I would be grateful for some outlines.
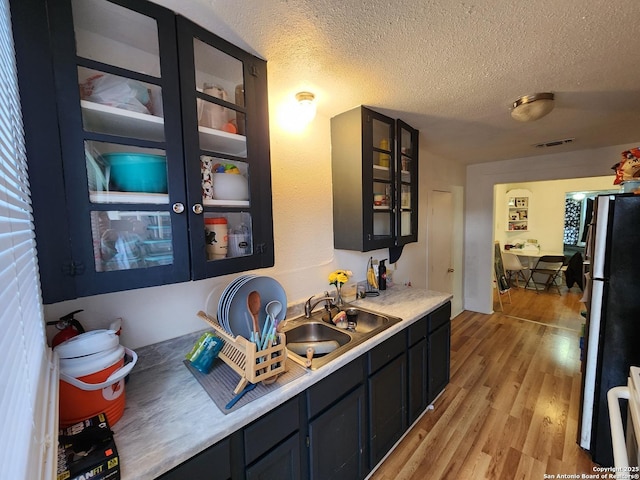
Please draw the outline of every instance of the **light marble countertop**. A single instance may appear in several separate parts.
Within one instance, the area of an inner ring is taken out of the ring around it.
[[[121,480],[140,480],[153,479],[187,460],[288,400],[443,304],[450,300],[450,294],[397,286],[384,291],[377,297],[369,297],[352,303],[385,314],[403,318],[400,322],[347,352],[318,370],[312,371],[226,415],[222,413],[183,363],[184,358],[202,332],[194,333],[138,349],[139,359],[126,386],[126,407],[123,417],[113,427],[121,465]]]

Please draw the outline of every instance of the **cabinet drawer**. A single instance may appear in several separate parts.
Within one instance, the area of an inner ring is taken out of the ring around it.
[[[255,421],[244,429],[245,463],[249,464],[279,443],[292,433],[299,429],[299,401],[297,396],[259,419]]]
[[[427,332],[427,327],[428,317],[426,316],[414,323],[408,327],[408,345],[412,346],[422,339],[426,338]]]
[[[451,313],[451,303],[447,302],[436,310],[428,315],[427,317],[429,320],[428,329],[429,334],[446,323],[450,321]]]
[[[406,331],[403,330],[374,348],[368,353],[368,373],[371,374],[375,372],[395,358],[406,350]]]
[[[363,357],[360,357],[341,368],[326,378],[307,389],[308,412],[309,418],[314,417],[324,409],[364,381]]]

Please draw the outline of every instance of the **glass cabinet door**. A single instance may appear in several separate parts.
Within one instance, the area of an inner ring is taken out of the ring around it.
[[[255,132],[269,123],[265,111],[259,111],[255,87],[266,79],[266,68],[263,62],[195,25],[178,18],[178,35],[181,78],[184,85],[182,96],[185,159],[187,167],[187,184],[190,203],[202,205],[201,211],[189,211],[192,271],[195,279],[263,266],[258,259],[262,251],[263,240],[266,231],[262,226],[267,218],[271,223],[270,184],[268,138],[256,138]]]
[[[83,275],[94,280],[78,281],[79,294],[91,294],[92,290],[105,291],[105,282],[114,282],[113,274],[118,276],[117,290],[150,284],[160,268],[175,281],[189,279],[186,247],[186,218],[172,202],[184,202],[184,175],[182,162],[178,79],[176,75],[175,30],[173,15],[167,10],[142,2],[137,10],[122,6],[118,0],[72,0],[51,12],[54,35],[54,59],[60,99],[69,103],[61,106],[59,113],[68,208],[71,212],[72,248],[84,266]],[[174,51],[160,53],[160,38],[173,39]]]
[[[418,168],[417,164],[418,146],[418,131],[398,119],[397,146],[396,178],[397,198],[396,219],[397,245],[403,245],[409,242],[417,242],[417,196]]]
[[[393,238],[394,232],[395,187],[394,182],[394,132],[393,123],[385,120],[385,117],[373,117],[371,125],[372,131],[372,142],[371,146],[372,156],[371,160],[372,172],[372,196],[366,204],[371,205],[373,218],[372,241],[377,242],[387,242]]]
[[[200,153],[200,166],[202,193],[202,202],[205,207],[204,228],[207,262],[252,255],[252,226],[250,209],[249,183],[251,166],[247,159],[247,149],[244,102],[244,70],[242,61],[195,37],[193,41],[195,83],[192,87],[195,95]]]

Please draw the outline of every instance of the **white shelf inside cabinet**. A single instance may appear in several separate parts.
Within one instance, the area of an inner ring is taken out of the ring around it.
[[[246,137],[241,135],[229,133],[227,132],[206,127],[199,126],[199,133],[200,149],[232,155],[240,157],[247,157]]]
[[[249,207],[251,203],[247,200],[225,200],[209,199],[205,199],[202,203],[206,206],[211,206],[234,207]]]
[[[126,192],[119,192],[111,191],[107,192],[101,191],[90,191],[90,201],[93,203],[120,203],[143,204],[169,204],[169,194]]]
[[[86,129],[93,131],[105,131],[115,135],[122,136],[142,138],[149,140],[160,141],[164,141],[164,122],[163,118],[147,114],[126,110],[119,108],[87,101],[81,99],[81,106]]]
[[[373,167],[374,173],[376,173],[376,171],[383,174],[388,175],[390,171],[390,167],[386,167],[374,164]]]

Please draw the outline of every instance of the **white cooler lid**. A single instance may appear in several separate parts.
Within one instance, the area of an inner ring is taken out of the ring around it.
[[[61,359],[80,357],[114,349],[119,345],[119,337],[114,330],[93,330],[88,332],[80,334],[65,341],[58,345],[54,348]]]
[[[61,358],[59,362],[61,372],[73,377],[78,378],[105,370],[121,360],[124,356],[125,350],[123,346],[116,346],[116,348],[81,357],[71,358]]]

